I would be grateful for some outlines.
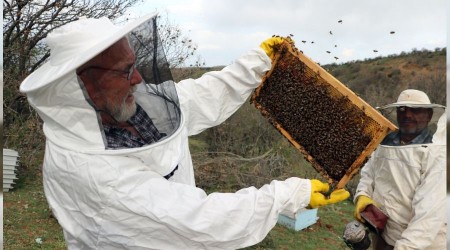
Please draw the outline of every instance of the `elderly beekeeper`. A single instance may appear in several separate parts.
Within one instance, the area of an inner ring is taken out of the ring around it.
[[[328,183],[294,177],[281,181],[274,181],[258,189],[251,187],[232,193],[214,193],[209,195],[195,186],[193,167],[188,145],[188,137],[221,123],[236,111],[259,84],[271,65],[272,47],[282,42],[282,38],[270,38],[219,72],[210,72],[197,79],[188,79],[174,84],[157,34],[155,14],[150,14],[121,27],[114,25],[107,18],[93,19],[83,18],[54,30],[46,39],[51,51],[50,60],[25,79],[20,88],[43,120],[43,127],[46,137],[46,147],[43,170],[44,188],[49,205],[61,226],[69,249],[234,249],[249,246],[261,241],[275,225],[280,212],[292,213],[303,207],[316,207],[348,199],[349,194],[345,189],[335,190],[328,199],[322,194],[329,190]]]
[[[438,104],[432,104],[426,93],[413,89],[408,89],[401,92],[396,103],[380,107],[392,121],[397,123],[399,130],[387,135],[361,171],[361,178],[357,188],[354,200],[356,204],[355,217],[360,221],[364,221],[360,214],[369,204],[373,204],[387,214],[389,218],[381,235],[373,235],[373,249],[394,249],[398,250],[407,249],[446,249],[446,124],[445,107]]]

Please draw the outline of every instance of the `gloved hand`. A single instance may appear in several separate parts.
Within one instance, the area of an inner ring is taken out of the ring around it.
[[[350,194],[347,190],[343,189],[339,189],[335,190],[331,193],[329,198],[325,197],[324,193],[327,193],[329,190],[329,185],[328,183],[324,183],[318,180],[312,178],[311,183],[311,196],[310,200],[309,207],[314,208],[325,205],[332,204],[342,201],[346,199],[350,196]]]
[[[360,196],[359,196],[356,202],[356,205],[354,213],[354,217],[359,221],[363,223],[366,222],[362,218],[360,214],[368,205],[372,204],[378,207],[374,201],[370,198],[368,196],[362,195]]]
[[[276,47],[281,45],[285,39],[281,37],[272,37],[268,39],[267,39],[260,44],[260,46],[273,61],[274,58],[275,50],[274,50]]]

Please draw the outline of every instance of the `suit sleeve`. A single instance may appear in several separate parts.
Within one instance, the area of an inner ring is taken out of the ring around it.
[[[199,133],[206,129],[220,124],[232,115],[247,99],[255,88],[259,86],[265,73],[271,68],[271,62],[269,58],[262,49],[257,48],[244,55],[238,59],[232,64],[219,71],[215,71],[206,73],[197,79],[188,79],[181,81],[176,85],[183,113],[187,119],[186,123],[189,135],[194,135]]]
[[[310,180],[293,177],[283,181],[274,181],[258,189],[254,187],[245,188],[233,193],[213,193],[208,195],[201,189],[188,185],[171,182],[159,177],[152,176],[151,173],[141,172],[139,173],[122,175],[112,188],[110,195],[110,202],[103,214],[105,237],[111,237],[106,242],[116,242],[115,235],[118,234],[125,238],[134,240],[127,248],[138,246],[162,249],[238,249],[261,242],[275,225],[280,212],[286,210],[295,211],[308,205],[310,197]]]

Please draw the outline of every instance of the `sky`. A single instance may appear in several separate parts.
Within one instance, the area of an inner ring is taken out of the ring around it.
[[[408,52],[414,50],[442,48],[447,46],[447,14],[448,6],[445,0],[365,0],[245,0],[152,0],[139,4],[131,10],[133,15],[140,16],[156,11],[168,14],[169,19],[183,30],[185,35],[198,45],[198,53],[207,66],[228,65],[237,58],[273,35],[286,36],[292,34],[297,48],[303,51],[306,56],[323,65],[331,63],[340,63]]]

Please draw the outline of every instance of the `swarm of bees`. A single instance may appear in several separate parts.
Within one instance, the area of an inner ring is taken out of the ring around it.
[[[255,105],[270,122],[302,152],[305,157],[321,175],[333,183],[342,179],[348,172],[350,167],[359,168],[354,163],[376,136],[378,141],[382,141],[379,137],[384,135],[377,135],[381,125],[350,100],[347,95],[341,93],[327,82],[321,75],[322,73],[314,70],[300,60],[298,51],[292,43],[287,43],[279,49],[278,56],[271,70],[253,95],[251,100]],[[367,156],[357,165],[362,165]]]
[[[336,34],[333,30],[329,30],[328,33],[329,35],[336,36],[337,33],[339,35],[337,31]],[[333,52],[334,51],[328,50],[323,50],[328,54],[332,54]],[[341,19],[336,22],[343,25],[343,20]],[[396,31],[391,31],[388,33],[392,35],[396,34]],[[306,44],[309,41],[305,40],[301,40],[301,42]],[[340,58],[338,57],[333,55],[334,59],[337,60]],[[373,51],[374,53],[378,53],[378,50],[374,49]],[[334,48],[336,48],[339,46],[336,44],[335,43]],[[310,41],[311,44],[314,44],[314,41]],[[291,37],[294,35],[290,34]],[[328,46],[327,44],[326,46]]]

